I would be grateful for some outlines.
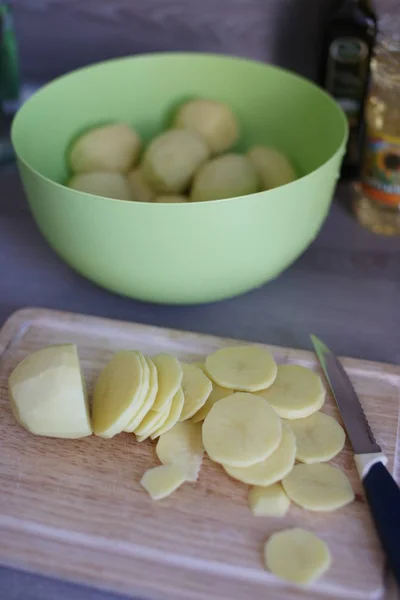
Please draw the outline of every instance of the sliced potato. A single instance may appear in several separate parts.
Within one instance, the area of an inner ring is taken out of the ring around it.
[[[119,173],[105,172],[92,172],[88,173],[84,173],[73,176],[68,183],[68,187],[75,190],[99,196],[121,200],[132,200],[131,193],[129,186],[125,177]]]
[[[176,195],[161,195],[156,197],[155,202],[158,203],[183,203],[188,201],[188,197],[183,195],[179,195],[175,194]]]
[[[127,175],[127,181],[130,188],[131,194],[131,199],[135,201],[144,202],[151,202],[155,200],[155,193],[150,186],[143,175],[141,168],[140,167],[130,171]]]
[[[93,430],[96,435],[107,438],[112,437],[125,429],[143,404],[143,395],[147,394],[149,383],[149,369],[143,367],[147,364],[140,352],[126,351],[116,353],[100,374],[94,389],[92,411]]]
[[[179,194],[187,188],[196,170],[206,161],[209,155],[209,150],[203,138],[193,131],[181,129],[175,129],[162,134],[154,139],[149,145],[143,157],[142,170],[144,176],[154,190],[160,194]]]
[[[187,481],[196,481],[200,470],[204,451],[201,428],[200,424],[194,424],[186,421],[184,422],[178,422],[172,429],[160,436],[156,448],[156,452],[159,459],[163,464],[176,464],[185,472]]]
[[[236,142],[239,136],[239,124],[237,119],[230,107],[223,103],[214,100],[200,99],[196,99],[188,102],[181,106],[176,115],[174,122],[174,127],[194,130],[204,138],[213,155],[218,154],[231,148]]]
[[[26,429],[34,434],[54,437],[69,438],[79,438],[93,434],[90,421],[88,401],[76,346],[72,344],[65,345],[51,346],[32,353],[17,365],[9,377],[8,383],[12,410],[17,421]]]
[[[251,161],[255,167],[264,190],[272,189],[291,182],[297,179],[296,173],[288,158],[276,149],[264,146],[254,146],[248,151],[247,156]]]
[[[168,431],[179,421],[184,405],[184,396],[182,388],[180,388],[173,398],[170,410],[168,417],[163,424],[158,427],[151,435],[151,439],[155,439]]]
[[[183,374],[182,383],[182,387],[185,399],[183,408],[180,419],[182,421],[189,419],[204,405],[212,390],[212,383],[211,381],[200,368],[192,364],[181,363]]]
[[[179,361],[174,357],[167,354],[159,354],[152,359],[157,369],[158,375],[158,392],[152,409],[155,411],[164,412],[165,410],[165,406],[169,404],[173,397],[178,391],[182,383],[183,372]]]
[[[290,501],[283,488],[280,483],[275,483],[275,484],[265,487],[256,486],[251,488],[248,495],[249,506],[254,516],[260,516],[283,517],[287,512],[290,506]]]
[[[232,477],[247,484],[259,486],[269,486],[281,480],[290,473],[294,466],[296,455],[296,440],[290,425],[282,423],[282,438],[277,448],[264,460],[258,463],[248,467],[231,467],[227,465],[223,465],[226,472]]]
[[[149,385],[147,393],[143,400],[142,406],[138,410],[134,417],[128,425],[124,430],[126,432],[134,432],[135,430],[143,420],[154,404],[158,389],[158,377],[157,370],[153,362],[149,357],[145,359],[149,369]]]
[[[149,437],[159,428],[164,425],[169,416],[174,396],[168,400],[168,401],[165,405],[163,411],[154,411],[153,409],[149,410],[144,418],[139,425],[135,428],[134,432],[138,439],[138,441],[143,441],[143,439],[147,439]]]
[[[202,422],[210,411],[213,405],[219,400],[234,393],[234,390],[226,388],[220,386],[214,382],[212,385],[212,389],[210,394],[205,403],[194,415],[191,420],[194,423]]]
[[[73,144],[70,151],[69,160],[71,168],[74,173],[85,173],[97,171],[107,171],[125,173],[132,167],[138,158],[141,147],[141,141],[139,135],[133,128],[126,124],[122,123],[115,123],[91,129],[79,137]]]
[[[325,392],[320,377],[311,370],[299,365],[280,365],[277,370],[277,376],[272,386],[258,393],[265,398],[282,418],[289,419],[297,419],[307,417],[320,409],[323,405],[325,398]]]
[[[277,371],[277,366],[271,354],[259,346],[251,345],[243,346],[233,346],[222,348],[207,357],[205,363],[207,372],[213,381],[223,387],[243,391],[256,392],[264,389],[273,384],[276,377]]]
[[[315,581],[320,577],[329,569],[332,560],[328,546],[323,541],[313,534],[300,528],[295,528],[274,533],[265,544],[265,559],[266,567],[275,575],[282,579],[301,585],[307,585]]]
[[[312,511],[329,512],[340,508],[348,504],[354,500],[354,492],[348,479],[344,473],[339,469],[328,464],[296,464],[290,474],[283,479],[282,484],[287,495],[293,502],[306,509]]]
[[[345,432],[339,423],[332,417],[318,411],[308,417],[291,421],[291,426],[296,437],[297,447],[296,457],[298,461],[309,464],[328,461],[335,457],[343,448],[345,441]]]
[[[177,464],[171,464],[167,465],[161,465],[147,470],[144,474],[141,480],[141,484],[149,494],[153,500],[159,500],[168,496],[181,486],[185,481],[185,473]]]
[[[204,421],[202,430],[204,447],[211,459],[224,465],[234,467],[248,467],[264,460],[274,452],[280,443],[282,435],[281,419],[262,397],[247,393],[236,393],[218,401],[212,408]]]
[[[215,158],[206,163],[197,171],[193,181],[190,197],[191,201],[207,201],[241,196],[258,192],[260,188],[260,184],[257,173],[251,161],[244,156],[239,154],[228,154]]]

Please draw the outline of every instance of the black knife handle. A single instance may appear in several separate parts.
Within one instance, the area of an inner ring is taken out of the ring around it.
[[[400,489],[391,475],[383,464],[379,462],[373,465],[369,470],[363,480],[366,495],[376,527],[379,536],[389,564],[398,585],[400,586]]]

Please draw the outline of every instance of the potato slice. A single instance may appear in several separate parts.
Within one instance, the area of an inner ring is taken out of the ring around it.
[[[226,388],[230,388],[241,391],[255,392],[268,387],[274,382],[277,372],[277,366],[271,354],[262,348],[254,345],[244,346],[233,346],[220,349],[207,357],[205,363],[206,369],[211,379],[221,386]]]
[[[339,423],[332,417],[318,411],[308,417],[291,421],[291,426],[296,437],[297,447],[296,457],[298,461],[309,464],[328,461],[335,457],[343,448],[345,441],[345,432]]]
[[[151,435],[151,439],[153,440],[170,430],[179,421],[184,405],[184,397],[183,390],[180,388],[173,398],[170,411],[168,417],[165,422],[154,431]]]
[[[156,448],[156,452],[159,459],[163,464],[176,464],[185,472],[187,481],[196,481],[200,470],[204,451],[201,428],[200,424],[194,424],[186,421],[184,422],[178,422],[172,429],[160,436]]]
[[[92,411],[93,430],[96,435],[109,438],[121,432],[127,427],[143,404],[143,399],[148,393],[150,375],[148,366],[141,352],[124,350],[115,354],[100,374],[94,389]]]
[[[149,385],[147,395],[144,397],[142,405],[137,412],[129,424],[124,430],[126,432],[133,432],[139,425],[147,414],[151,409],[154,404],[158,389],[158,377],[157,370],[153,362],[150,358],[144,358],[147,364],[149,369]]]
[[[183,195],[179,195],[175,194],[176,195],[161,195],[156,197],[155,202],[158,203],[181,203],[188,202],[188,197]]]
[[[155,138],[149,145],[145,152],[141,168],[144,176],[152,188],[160,194],[179,194],[187,188],[195,172],[209,157],[210,152],[204,139],[195,132],[183,129],[174,129],[166,132]]]
[[[174,357],[167,354],[159,354],[152,359],[157,369],[158,375],[158,391],[152,410],[161,412],[165,412],[165,406],[169,404],[173,397],[178,391],[182,383],[183,372],[180,362]]]
[[[212,383],[211,381],[200,368],[192,364],[181,363],[183,373],[182,386],[185,400],[183,409],[180,418],[180,422],[190,418],[204,405],[212,390]]]
[[[329,512],[340,508],[348,504],[354,500],[354,493],[347,477],[341,470],[328,464],[296,464],[290,474],[283,479],[282,484],[287,495],[293,502],[306,509],[312,511]]]
[[[138,426],[134,431],[136,436],[142,438],[140,441],[149,437],[159,428],[165,423],[169,416],[174,396],[169,399],[162,412],[156,411],[152,409],[148,412],[144,418]]]
[[[138,158],[141,147],[141,141],[139,136],[133,128],[124,123],[115,123],[92,129],[80,136],[73,144],[70,151],[69,160],[71,168],[74,173],[85,173],[97,171],[105,171],[125,173],[132,167]]]
[[[129,186],[125,177],[119,173],[105,172],[92,172],[90,173],[84,173],[76,175],[68,182],[68,187],[82,192],[119,200],[132,200],[131,193]]]
[[[325,398],[325,392],[320,377],[311,370],[299,365],[279,365],[277,371],[277,376],[272,386],[258,393],[265,398],[282,418],[289,419],[298,419],[307,417],[320,409],[323,405]]]
[[[212,407],[217,401],[234,393],[234,390],[226,388],[220,386],[214,382],[212,385],[212,389],[210,394],[205,403],[195,414],[191,419],[192,423],[197,423],[203,421],[210,411]]]
[[[155,193],[150,186],[143,175],[141,168],[140,167],[130,171],[127,175],[127,181],[130,188],[131,194],[131,199],[135,201],[144,202],[150,202],[154,201],[155,197]]]
[[[195,175],[192,185],[190,199],[195,202],[200,201],[207,201],[241,196],[258,192],[260,188],[260,183],[255,169],[251,161],[244,156],[239,154],[226,154],[209,161],[199,168]]]
[[[332,561],[330,552],[327,544],[313,534],[300,528],[294,528],[274,533],[265,544],[265,559],[266,567],[275,575],[282,579],[301,585],[307,585],[315,581],[325,573],[329,568]]]
[[[247,156],[251,161],[255,167],[264,190],[272,189],[291,182],[297,179],[296,173],[293,167],[287,157],[276,149],[264,146],[254,146],[247,152]]]
[[[149,494],[153,500],[159,500],[168,496],[181,486],[186,480],[184,471],[177,464],[170,464],[168,465],[161,465],[147,470],[144,474],[140,482]]]
[[[174,122],[174,127],[194,130],[204,138],[213,155],[218,154],[231,148],[236,142],[239,136],[239,124],[237,119],[230,107],[223,103],[214,100],[200,99],[196,99],[188,102],[181,106],[176,115]]]
[[[226,472],[232,477],[247,484],[259,486],[269,486],[281,480],[290,473],[294,466],[296,454],[296,441],[295,436],[290,426],[286,423],[282,423],[282,437],[278,446],[274,452],[264,460],[258,463],[248,467],[231,467],[227,465],[223,465]]]
[[[64,345],[51,346],[32,353],[16,366],[10,375],[8,382],[12,409],[15,417],[20,424],[29,431],[38,435],[66,438],[78,438],[92,435],[88,402],[76,345],[70,344]]]
[[[204,421],[202,430],[204,447],[211,459],[226,466],[237,467],[248,467],[264,460],[274,452],[280,443],[282,435],[282,429],[281,420],[275,412],[262,397],[247,393],[237,393],[219,400],[212,408]]]
[[[280,483],[275,483],[275,484],[265,487],[256,486],[251,488],[248,495],[249,506],[254,516],[259,516],[282,517],[286,514],[290,506],[290,501],[283,488]]]

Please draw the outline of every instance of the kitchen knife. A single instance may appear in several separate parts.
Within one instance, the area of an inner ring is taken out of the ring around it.
[[[400,587],[400,489],[386,467],[387,459],[376,442],[358,397],[343,367],[338,359],[322,341],[312,334],[311,339],[317,355],[336,401],[354,452],[356,466],[364,487],[366,496],[380,540],[397,583]]]

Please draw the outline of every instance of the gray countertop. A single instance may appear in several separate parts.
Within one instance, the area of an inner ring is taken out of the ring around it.
[[[88,282],[64,264],[50,249],[40,235],[30,215],[16,171],[12,166],[0,174],[0,324],[16,309],[26,306],[41,306],[181,329],[185,329],[299,348],[310,348],[309,333],[314,332],[325,340],[338,354],[400,364],[400,238],[383,238],[363,230],[344,207],[350,203],[350,186],[341,185],[329,216],[319,237],[298,261],[278,279],[255,291],[225,302],[193,307],[157,306],[119,297]],[[116,600],[114,596],[0,567],[0,599],[7,600]]]

